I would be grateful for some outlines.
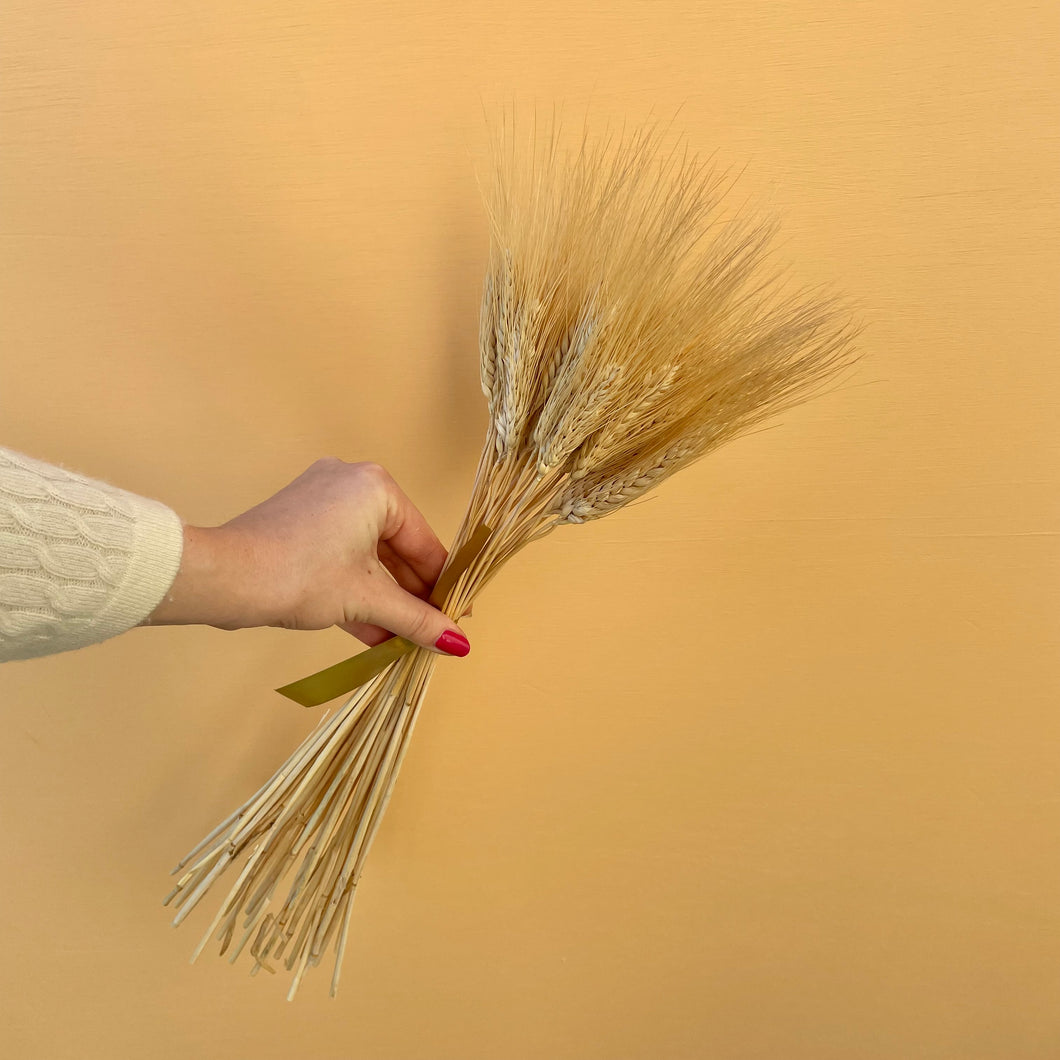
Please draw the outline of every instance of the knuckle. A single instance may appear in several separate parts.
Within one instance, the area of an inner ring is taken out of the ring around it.
[[[390,475],[382,465],[374,462],[362,462],[350,466],[354,480],[363,488],[379,495],[385,495],[390,493],[393,487],[393,483]]]
[[[410,639],[418,641],[424,641],[428,639],[433,624],[431,615],[427,612],[423,611],[418,611],[409,624],[408,632]]]
[[[370,481],[383,482],[389,480],[389,474],[381,464],[371,461],[365,461],[353,465],[359,475]]]

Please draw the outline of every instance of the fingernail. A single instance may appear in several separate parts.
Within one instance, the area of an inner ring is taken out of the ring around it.
[[[460,657],[468,656],[470,650],[470,645],[466,637],[460,633],[453,630],[447,630],[435,641],[435,647],[449,655]]]

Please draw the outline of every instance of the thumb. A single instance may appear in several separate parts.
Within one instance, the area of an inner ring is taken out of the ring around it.
[[[388,579],[379,579],[374,596],[366,603],[364,620],[390,631],[420,646],[451,655],[462,657],[469,653],[470,645],[464,633],[441,611],[403,589],[395,582]]]

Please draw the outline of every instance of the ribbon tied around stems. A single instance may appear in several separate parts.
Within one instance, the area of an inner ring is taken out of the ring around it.
[[[394,637],[337,664],[277,689],[279,693],[305,707],[315,707],[360,687],[398,659],[414,650],[418,646],[402,637]],[[492,533],[491,529],[482,522],[469,539],[456,553],[437,581],[428,599],[431,605],[440,608],[460,577],[481,553]]]

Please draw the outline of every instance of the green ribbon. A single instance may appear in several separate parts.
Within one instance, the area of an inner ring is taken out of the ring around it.
[[[277,689],[279,693],[305,707],[318,706],[351,691],[364,684],[394,662],[418,646],[403,638],[396,636],[357,655],[316,673]],[[492,532],[485,524],[480,524],[471,537],[457,552],[435,585],[428,600],[430,604],[440,608],[460,577],[481,553]]]

